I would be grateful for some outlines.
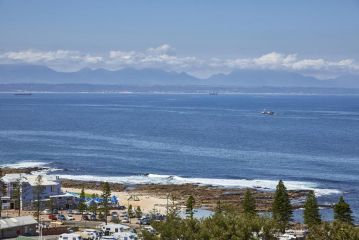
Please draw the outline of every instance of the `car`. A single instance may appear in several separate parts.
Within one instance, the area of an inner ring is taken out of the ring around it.
[[[77,215],[81,214],[79,210],[75,209],[76,210],[72,210],[72,214]]]
[[[61,214],[58,214],[57,219],[61,221],[65,221],[66,219],[65,215]]]
[[[88,215],[82,215],[82,220],[86,221],[90,221],[90,219]]]
[[[152,234],[156,234],[156,230],[151,226],[147,226],[143,227],[143,230],[148,232]]]
[[[129,219],[127,218],[123,218],[121,221],[121,223],[130,223]]]
[[[114,217],[118,217],[118,213],[116,212],[111,212],[111,216]]]
[[[59,214],[58,209],[53,209],[52,212],[54,214],[58,214],[58,212]]]
[[[101,239],[99,240],[118,240],[113,236],[105,236],[101,237]]]
[[[49,209],[46,209],[41,212],[43,214],[50,214],[53,212]]]
[[[49,219],[53,221],[57,221],[57,218],[55,214],[49,214],[48,216],[48,220]]]
[[[66,220],[71,221],[75,220],[75,218],[70,214],[68,214],[66,218]]]
[[[94,214],[90,216],[90,220],[92,221],[96,221],[97,220],[96,215],[95,216]]]

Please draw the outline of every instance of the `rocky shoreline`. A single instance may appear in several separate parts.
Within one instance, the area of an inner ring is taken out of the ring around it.
[[[194,196],[197,207],[204,207],[210,209],[214,209],[219,201],[223,204],[228,204],[240,209],[240,204],[244,195],[245,189],[231,188],[226,188],[211,186],[205,186],[194,184],[171,185],[157,184],[126,185],[118,183],[110,183],[112,191],[116,192],[120,192],[124,191],[141,196],[147,195],[173,199],[183,206],[189,195]],[[271,191],[259,189],[251,189],[256,200],[257,208],[258,211],[270,211],[271,206],[274,195]],[[85,181],[65,179],[61,179],[63,188],[75,188],[80,189],[83,187],[86,189],[97,190],[101,190],[101,182],[97,181]],[[296,201],[295,208],[299,208],[303,207],[303,200],[309,192],[306,190],[297,190],[288,192],[291,200]],[[47,168],[34,167],[30,168],[2,168],[2,174],[15,173],[31,173],[35,171],[43,171]],[[331,206],[323,206],[327,208]]]

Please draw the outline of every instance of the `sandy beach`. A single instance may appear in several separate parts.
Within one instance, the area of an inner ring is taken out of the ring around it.
[[[155,210],[156,211],[161,213],[164,214],[166,213],[167,199],[163,197],[140,193],[124,191],[118,192],[120,191],[115,191],[111,194],[119,198],[120,202],[120,204],[126,206],[127,208],[130,204],[131,205],[135,208],[139,206],[144,213],[148,213]],[[64,192],[80,193],[82,189],[76,188],[62,188]],[[102,192],[99,190],[94,190],[89,189],[85,190],[86,194],[96,194],[100,195]]]

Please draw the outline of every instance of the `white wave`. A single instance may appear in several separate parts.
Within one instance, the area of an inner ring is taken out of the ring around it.
[[[43,167],[47,167],[45,166],[49,164],[50,163],[38,161],[21,161],[19,162],[6,164],[0,165],[1,168],[6,168],[4,167],[17,169],[26,168]]]
[[[130,176],[108,176],[110,177],[87,175],[58,175],[62,178],[67,179],[87,181],[103,181],[133,185],[144,184],[172,184],[176,185],[183,184],[196,184],[208,186],[212,186],[232,188],[253,188],[271,191],[275,190],[278,181],[270,180],[261,180],[257,179],[253,180],[241,179],[223,179],[201,178],[186,178],[178,176],[165,175],[151,174],[146,175]],[[338,190],[334,189],[324,189],[320,188],[314,183],[309,182],[293,181],[283,181],[288,190],[313,190],[316,194],[318,196],[334,194],[342,193]]]

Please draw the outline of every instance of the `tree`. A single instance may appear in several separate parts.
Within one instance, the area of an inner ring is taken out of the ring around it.
[[[323,222],[322,224],[316,225],[311,228],[309,232],[309,234],[306,239],[311,240],[358,240],[359,238],[359,229],[354,226],[353,225],[338,221],[335,221],[331,223]]]
[[[256,204],[255,199],[252,194],[250,190],[251,189],[247,189],[245,193],[244,198],[242,202],[242,205],[243,211],[245,214],[254,215],[256,214]]]
[[[17,209],[18,211],[18,216],[22,215],[21,214],[21,191],[22,185],[21,178],[18,178],[13,184],[12,200],[14,204],[14,209]]]
[[[3,180],[3,175],[1,167],[0,170],[0,220],[2,216],[2,200],[1,198],[5,196],[7,193],[7,188],[6,184]]]
[[[306,203],[305,201],[304,208],[304,223],[308,225],[310,227],[317,225],[321,223],[321,219],[318,206],[316,197],[314,191],[310,191],[307,196]]]
[[[195,200],[193,196],[191,195],[190,195],[187,200],[186,205],[186,214],[187,218],[192,219],[193,219],[194,214],[194,210]]]
[[[79,212],[80,210],[81,215],[83,215],[83,212],[87,210],[87,206],[85,200],[86,197],[84,188],[83,186],[80,194],[80,198],[78,206]]]
[[[34,193],[36,198],[35,205],[37,221],[40,222],[40,218],[41,202],[41,195],[44,189],[43,184],[42,186],[43,180],[42,175],[38,175],[36,178],[36,180],[35,184],[36,184],[34,188]]]
[[[101,195],[102,199],[101,210],[103,211],[105,223],[107,224],[107,217],[109,214],[109,210],[110,208],[109,203],[109,199],[111,196],[111,191],[110,184],[108,182],[104,182],[102,185],[102,193]]]
[[[353,224],[353,220],[352,213],[350,206],[344,201],[344,197],[342,196],[341,195],[337,204],[335,204],[334,209],[334,219],[338,221],[350,224]]]
[[[133,218],[134,214],[133,207],[131,203],[128,207],[128,212],[127,210],[128,216],[129,218]]]
[[[92,201],[90,206],[89,207],[89,211],[93,213],[95,215],[97,214],[98,206],[96,202]],[[98,196],[96,194],[92,194],[92,199],[94,199]]]
[[[282,232],[284,232],[292,217],[292,208],[288,194],[285,186],[282,180],[280,180],[276,188],[276,191],[274,196],[274,200],[272,206],[272,210],[273,218],[280,226]]]
[[[136,218],[141,218],[142,216],[142,211],[140,207],[141,206],[137,206],[136,210],[135,211]]]

